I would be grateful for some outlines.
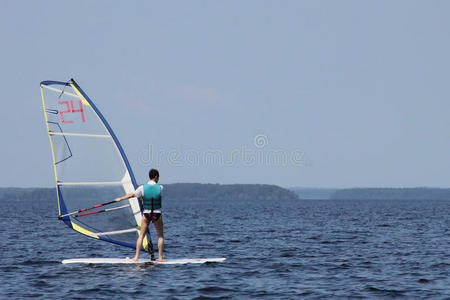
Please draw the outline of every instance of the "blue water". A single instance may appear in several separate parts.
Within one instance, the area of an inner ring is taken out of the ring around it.
[[[54,200],[37,203],[30,199],[22,202],[2,204],[3,211],[0,229],[1,247],[0,274],[0,298],[58,298],[133,299],[154,296],[173,299],[229,298],[233,299],[252,298],[262,299],[327,298],[446,298],[450,297],[450,201],[334,201],[330,200],[267,202],[214,201],[204,202],[165,201],[166,258],[227,257],[227,262],[201,265],[166,265],[148,266],[126,265],[61,265],[61,259],[80,257],[122,257],[134,255],[132,250],[85,237],[65,227],[56,217]]]

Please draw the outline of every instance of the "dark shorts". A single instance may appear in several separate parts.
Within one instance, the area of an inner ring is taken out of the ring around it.
[[[155,222],[161,217],[161,213],[145,213],[144,216],[148,219],[153,222]]]

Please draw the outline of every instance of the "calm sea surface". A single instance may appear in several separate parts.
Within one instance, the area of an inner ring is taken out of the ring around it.
[[[230,299],[365,298],[389,298],[393,297],[442,299],[450,297],[450,201],[324,201],[244,202],[231,200],[227,203],[214,201],[198,202],[164,201],[166,258],[227,257],[227,262],[201,265],[63,265],[59,262],[65,258],[88,257],[124,257],[134,255],[132,250],[85,237],[71,230],[56,219],[56,204],[54,200],[37,203],[30,199],[22,202],[3,203],[0,231],[1,248],[0,273],[0,298],[26,298],[131,299],[151,297],[175,299]]]

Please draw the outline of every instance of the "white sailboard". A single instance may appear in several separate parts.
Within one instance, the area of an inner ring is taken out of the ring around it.
[[[93,102],[72,78],[69,82],[51,81],[43,81],[40,85],[46,127],[49,137],[56,184],[56,195],[58,206],[58,218],[70,228],[88,237],[135,249],[136,241],[140,231],[140,225],[142,217],[142,206],[140,200],[134,197],[122,202],[115,202],[111,200],[134,191],[138,186],[125,153],[113,131],[100,111]],[[91,258],[89,259],[65,259],[62,263],[135,263],[120,259],[107,259]],[[218,261],[214,259],[205,259],[172,260],[164,263],[198,263]],[[149,233],[143,242],[143,248],[153,256],[153,248]],[[148,260],[152,263],[160,263]]]
[[[222,262],[226,260],[226,258],[195,258],[191,259],[187,258],[177,259],[168,259],[167,261],[161,262],[156,260],[144,259],[140,259],[136,262],[129,258],[76,258],[74,259],[66,259],[61,262],[64,264],[192,264],[215,263]]]

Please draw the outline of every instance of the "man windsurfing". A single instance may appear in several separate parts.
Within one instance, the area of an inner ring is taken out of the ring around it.
[[[138,262],[144,236],[146,235],[149,224],[153,221],[158,237],[158,261],[167,261],[163,258],[164,242],[162,211],[161,212],[162,204],[161,192],[164,186],[158,184],[159,178],[159,172],[155,169],[151,169],[149,172],[149,179],[148,183],[140,186],[133,192],[121,197],[115,199],[117,202],[134,197],[141,198],[143,199],[143,217],[141,223],[140,233],[136,243],[136,254],[132,261]]]

